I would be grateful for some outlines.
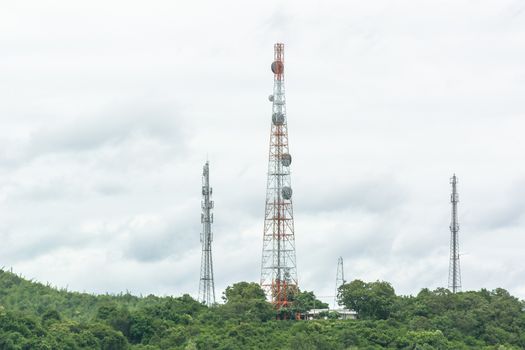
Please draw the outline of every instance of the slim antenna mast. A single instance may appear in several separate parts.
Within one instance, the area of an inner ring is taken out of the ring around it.
[[[210,307],[215,304],[215,295],[213,269],[212,254],[212,249],[211,245],[213,237],[211,227],[212,222],[213,224],[213,215],[211,212],[214,206],[214,203],[211,199],[212,193],[212,189],[209,185],[209,163],[207,160],[203,168],[202,185],[202,212],[201,216],[202,230],[200,239],[202,246],[201,267],[199,289],[199,301]]]
[[[338,261],[335,286],[334,303],[334,309],[336,308],[338,304],[337,299],[339,287],[340,287],[346,283],[345,279],[344,278],[344,273],[343,258],[339,256]]]
[[[454,293],[461,291],[461,278],[459,254],[459,244],[458,237],[459,227],[457,209],[457,205],[459,201],[459,198],[457,190],[457,184],[458,182],[455,173],[450,180],[452,187],[451,199],[452,209],[451,215],[452,217],[450,227],[451,234],[450,249],[449,276],[448,287]]]

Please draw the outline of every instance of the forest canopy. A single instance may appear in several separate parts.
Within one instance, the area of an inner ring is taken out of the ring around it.
[[[61,290],[26,280],[10,272],[0,270],[0,349],[140,349],[144,350],[167,349],[422,349],[473,349],[516,350],[525,348],[525,304],[503,289],[472,291],[453,294],[446,289],[422,290],[415,296],[398,296],[390,284],[382,281],[368,282],[356,280],[342,286],[339,290],[339,303],[358,312],[358,320],[339,320],[332,317],[312,321],[276,320],[277,315],[257,283],[237,282],[223,292],[223,303],[209,308],[198,302],[188,295],[178,297],[134,296],[129,294],[109,295],[94,295]],[[325,306],[315,296],[313,292],[299,291],[294,297],[294,309],[289,312],[303,312],[311,308]]]

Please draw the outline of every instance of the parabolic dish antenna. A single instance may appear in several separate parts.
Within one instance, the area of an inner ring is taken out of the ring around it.
[[[292,191],[291,187],[286,186],[282,188],[282,194],[283,198],[287,200],[291,199],[292,195]]]

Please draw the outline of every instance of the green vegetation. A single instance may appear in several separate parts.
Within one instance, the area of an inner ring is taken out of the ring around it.
[[[386,282],[367,283],[357,280],[341,287],[339,293],[340,301],[346,306],[359,311],[360,320],[276,321],[273,309],[265,300],[264,294],[256,283],[241,282],[228,287],[223,296],[224,304],[209,309],[186,295],[177,298],[148,296],[139,298],[128,294],[97,296],[60,290],[25,280],[9,272],[0,271],[0,349],[105,349],[109,350],[201,349],[378,349],[454,349],[516,350],[525,348],[525,304],[502,289],[452,294],[443,288],[432,291],[424,289],[416,296],[396,296],[393,288]],[[295,304],[293,312],[314,307],[323,307],[311,292],[301,292],[294,296]]]

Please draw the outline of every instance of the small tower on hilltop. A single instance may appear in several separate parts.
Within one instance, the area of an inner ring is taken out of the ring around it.
[[[459,226],[457,209],[457,205],[459,201],[459,198],[457,190],[457,183],[458,183],[456,175],[454,174],[450,181],[452,188],[451,199],[450,199],[452,208],[451,213],[451,220],[450,229],[451,233],[450,246],[450,256],[449,269],[448,288],[454,293],[461,291],[461,274],[460,270],[459,247],[459,242],[458,238]]]
[[[298,281],[297,276],[292,191],[290,176],[290,167],[292,158],[289,152],[288,133],[284,80],[284,44],[278,42],[274,47],[274,60],[271,66],[274,77],[273,94],[268,97],[272,105],[272,111],[266,196],[261,272],[261,285],[277,310],[290,306],[292,296],[298,289]]]
[[[208,306],[211,306],[215,304],[215,294],[212,255],[212,242],[213,236],[211,228],[211,224],[213,223],[213,217],[212,210],[214,206],[214,202],[211,200],[212,194],[212,188],[210,187],[209,176],[209,162],[207,161],[203,167],[202,184],[202,212],[201,216],[202,230],[200,237],[200,239],[202,246],[201,267],[199,289],[199,296],[198,300]]]
[[[346,282],[344,278],[344,272],[343,259],[341,256],[338,258],[338,262],[336,276],[335,290],[334,299],[334,306],[333,304],[334,310],[338,305],[337,299],[338,293],[339,287],[340,287],[346,283]]]

